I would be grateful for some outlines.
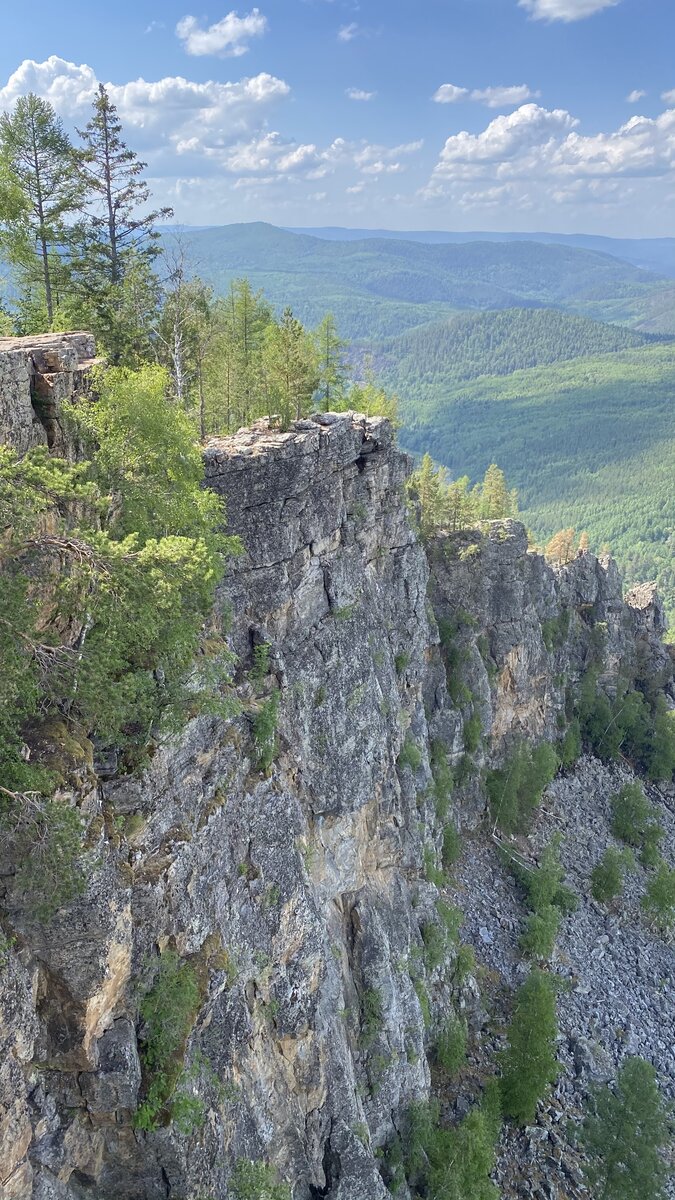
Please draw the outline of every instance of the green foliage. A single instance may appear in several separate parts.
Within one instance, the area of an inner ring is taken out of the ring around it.
[[[424,964],[427,972],[431,973],[444,964],[448,957],[449,949],[446,931],[441,925],[434,922],[427,922],[422,929],[422,934],[424,945]]]
[[[614,847],[608,847],[602,858],[593,869],[591,876],[591,891],[594,899],[603,903],[607,903],[619,896],[623,892],[625,871],[634,868],[634,859],[631,851],[627,849],[621,851]]]
[[[21,891],[28,894],[31,909],[40,920],[47,922],[60,907],[69,903],[85,889],[85,873],[82,858],[83,824],[78,809],[61,800],[50,799],[38,792],[31,792],[11,795],[0,790],[0,830],[5,846],[11,849],[16,868],[15,881]]]
[[[373,1043],[384,1027],[384,1012],[382,996],[378,989],[369,988],[364,991],[361,1002],[361,1019],[360,1044],[363,1049],[368,1049]]]
[[[252,727],[252,733],[254,748],[255,764],[258,769],[264,771],[268,770],[276,757],[278,750],[277,731],[279,715],[280,695],[279,691],[274,691],[271,696],[262,703],[254,717]]]
[[[266,329],[262,358],[264,377],[269,396],[268,403],[271,412],[279,415],[282,429],[286,429],[292,420],[305,416],[311,411],[313,398],[320,382],[319,359],[317,350],[301,323],[295,317],[291,309],[286,307],[278,323],[271,322]]]
[[[398,756],[397,763],[398,769],[403,769],[407,767],[414,773],[420,768],[422,761],[422,755],[421,751],[410,735],[407,734]]]
[[[595,754],[606,760],[616,760],[623,754],[651,779],[671,780],[675,764],[675,718],[669,710],[662,694],[656,693],[651,701],[639,691],[622,686],[612,702],[597,686],[598,671],[596,667],[588,671],[582,681],[577,702],[577,710],[583,737]]]
[[[542,621],[542,636],[546,647],[549,652],[559,649],[564,643],[568,635],[570,624],[570,610],[564,607],[558,617],[549,619]]]
[[[658,846],[664,835],[663,828],[656,819],[656,810],[646,797],[640,783],[625,784],[611,800],[611,829],[615,837],[640,850],[640,857],[643,865],[654,866],[658,861]]]
[[[141,1001],[140,1012],[144,1025],[142,1041],[142,1059],[146,1076],[146,1097],[135,1115],[134,1122],[137,1128],[148,1130],[156,1129],[164,1111],[173,1116],[172,1098],[182,1074],[186,1043],[196,1018],[201,1002],[201,994],[195,968],[172,951],[167,951],[161,957],[153,986]],[[194,1103],[189,1103],[190,1098],[181,1096],[177,1113],[184,1129],[196,1114]]]
[[[661,862],[655,874],[649,881],[646,892],[642,900],[642,908],[658,928],[667,931],[672,929],[675,925],[675,870],[668,867],[665,862]]]
[[[579,1139],[587,1161],[585,1172],[588,1184],[596,1200],[665,1200],[667,1179],[671,1174],[664,1156],[672,1138],[672,1115],[659,1094],[654,1067],[640,1058],[628,1058],[620,1069],[614,1088],[607,1086],[594,1090],[592,1110],[581,1125]]]
[[[452,482],[444,467],[435,465],[429,453],[425,453],[418,469],[411,475],[408,485],[410,493],[417,500],[419,507],[419,525],[421,538],[426,542],[440,531],[454,531],[473,528],[483,520],[491,520],[517,516],[518,511],[516,494],[508,491],[503,472],[493,463],[487,468],[482,482],[470,490],[468,476]]]
[[[474,712],[472,716],[464,723],[463,738],[464,736],[464,747],[467,754],[471,754],[476,752],[480,746],[482,735],[482,724],[481,717],[479,712]]]
[[[427,844],[423,851],[423,867],[425,880],[439,888],[444,886],[446,882],[444,871],[438,868],[437,863],[436,852],[433,846]]]
[[[508,1032],[508,1047],[502,1057],[502,1075],[500,1083],[503,1112],[517,1123],[523,1125],[531,1123],[535,1118],[537,1105],[557,1076],[559,1065],[555,1056],[555,1045],[557,1033],[555,986],[551,976],[535,968],[517,992],[514,1011]]]
[[[292,1200],[290,1186],[279,1181],[273,1168],[262,1162],[255,1162],[247,1159],[239,1158],[236,1163],[230,1182],[230,1188],[235,1200]]]
[[[456,827],[452,824],[447,824],[444,828],[443,832],[442,849],[442,861],[443,867],[446,872],[458,861],[461,856],[462,848],[461,836]]]
[[[531,912],[527,920],[525,931],[520,940],[521,949],[527,956],[535,959],[546,960],[551,956],[559,929],[561,914],[573,912],[577,905],[577,897],[564,883],[564,869],[560,861],[560,837],[556,836],[542,853],[539,865],[534,869],[510,851],[503,853],[503,859],[524,889]]]
[[[527,918],[525,931],[521,936],[519,944],[524,955],[530,958],[538,960],[547,960],[552,956],[560,925],[560,910],[553,905],[548,904],[534,911]]]
[[[515,749],[511,757],[503,768],[489,772],[486,778],[486,787],[493,821],[506,833],[522,832],[527,829],[532,814],[538,804],[545,789],[554,777],[558,766],[558,760],[554,748],[546,742],[531,750],[522,742]]]
[[[437,1200],[497,1200],[497,1191],[490,1178],[495,1162],[495,1151],[500,1125],[497,1100],[493,1089],[488,1088],[480,1105],[472,1109],[460,1124],[449,1128],[441,1125],[439,1105],[435,1101],[413,1105],[409,1113],[407,1137],[404,1141],[403,1152],[405,1175],[415,1195],[426,1195]]]
[[[258,683],[263,682],[269,671],[269,663],[271,647],[268,643],[257,643],[253,649],[253,665],[250,672],[250,677],[253,682]]]
[[[438,1061],[445,1071],[451,1076],[457,1075],[466,1061],[468,1038],[468,1028],[465,1020],[453,1014],[448,1020],[439,1035],[435,1048],[435,1055]]]
[[[557,747],[561,765],[564,769],[568,769],[574,766],[580,757],[582,750],[581,731],[578,719],[574,718],[570,723],[564,737]]]
[[[410,661],[410,655],[406,652],[400,652],[395,657],[395,667],[397,675],[403,675]]]

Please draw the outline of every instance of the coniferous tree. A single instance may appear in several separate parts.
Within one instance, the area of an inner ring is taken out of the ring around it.
[[[286,307],[278,324],[272,323],[267,327],[263,352],[263,366],[271,406],[278,410],[283,426],[287,427],[292,419],[298,419],[310,411],[312,399],[319,383],[319,375],[315,350],[301,323],[295,318],[291,309]]]
[[[33,93],[18,99],[13,111],[0,117],[0,156],[4,164],[1,200],[4,229],[3,241],[10,261],[17,269],[24,293],[31,295],[36,287],[44,303],[45,317],[49,327],[53,325],[55,310],[66,275],[66,249],[70,239],[68,220],[80,206],[82,189],[76,173],[73,147],[51,105]]]
[[[482,519],[487,520],[501,519],[515,515],[514,510],[514,493],[510,493],[507,487],[504,472],[494,463],[487,468],[481,488],[480,509],[480,515]]]
[[[80,243],[78,269],[81,305],[93,312],[90,323],[100,333],[112,362],[128,362],[128,342],[135,340],[127,322],[138,309],[141,295],[146,299],[155,292],[155,307],[158,303],[157,285],[152,265],[160,250],[156,221],[173,216],[170,207],[147,212],[150,190],[143,176],[145,165],[123,140],[121,123],[104,85],[99,85],[92,118],[84,129],[78,131],[84,145],[77,167],[80,184],[88,198],[90,209],[80,222],[77,231]]]
[[[521,1124],[528,1124],[534,1119],[538,1103],[557,1076],[559,1066],[555,1054],[557,1030],[555,992],[553,981],[549,975],[538,969],[532,971],[517,993],[514,1013],[508,1032],[509,1045],[503,1057],[503,1073],[501,1081],[501,1090],[504,1114]]]
[[[619,1072],[614,1090],[606,1086],[594,1092],[594,1111],[583,1121],[580,1140],[588,1160],[585,1174],[597,1200],[660,1200],[666,1195],[665,1186],[669,1172],[661,1152],[667,1147],[672,1131],[672,1118],[659,1094],[654,1068],[641,1058],[631,1058],[626,1061]]]
[[[346,385],[346,366],[345,359],[346,343],[339,338],[336,322],[332,313],[327,313],[316,331],[316,339],[319,361],[320,378],[319,393],[324,409],[328,412],[333,406],[340,407],[344,397]]]

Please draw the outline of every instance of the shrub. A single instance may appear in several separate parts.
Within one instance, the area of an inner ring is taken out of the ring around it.
[[[470,719],[464,723],[464,746],[466,753],[471,754],[476,752],[480,745],[482,734],[482,724],[479,712],[474,712]]]
[[[418,770],[422,762],[422,753],[411,737],[407,735],[399,753],[397,764],[400,769],[408,767],[413,773]]]
[[[624,885],[624,873],[634,865],[634,860],[631,851],[627,849],[621,851],[613,847],[608,847],[602,858],[594,868],[591,875],[591,891],[594,898],[601,903],[607,903],[622,893]]]
[[[444,869],[447,871],[460,859],[462,847],[461,837],[458,831],[454,825],[449,824],[444,827],[442,846],[442,861]]]
[[[153,986],[141,1002],[140,1011],[145,1027],[142,1042],[142,1059],[149,1083],[146,1098],[137,1111],[134,1122],[138,1128],[149,1130],[157,1128],[160,1115],[165,1108],[172,1115],[171,1100],[182,1072],[185,1046],[202,1000],[195,968],[189,963],[181,960],[175,952],[167,951],[161,957]]]
[[[560,910],[552,905],[547,905],[536,911],[531,913],[527,919],[525,931],[521,937],[519,942],[521,950],[527,957],[542,960],[548,960],[553,952],[560,924]]]
[[[427,972],[431,973],[446,961],[448,954],[448,938],[445,930],[440,924],[429,922],[422,927],[422,936],[424,944],[424,964]]]
[[[268,675],[271,647],[269,643],[257,643],[253,649],[253,664],[250,673],[251,680],[255,682],[261,682]]]
[[[653,780],[671,780],[675,766],[675,714],[669,710],[664,695],[658,694],[650,703],[641,692],[624,687],[612,703],[598,687],[598,668],[591,668],[582,681],[577,706],[582,736],[594,753],[606,760],[617,759],[622,753]]]
[[[403,1159],[406,1176],[414,1194],[448,1200],[497,1200],[498,1193],[490,1178],[495,1162],[495,1151],[500,1125],[494,1090],[487,1088],[481,1106],[472,1109],[459,1125],[449,1128],[441,1126],[439,1105],[435,1102],[415,1104],[409,1113],[407,1138],[403,1147]]]
[[[432,846],[427,845],[423,851],[423,857],[424,877],[426,881],[440,888],[446,883],[444,872],[436,866],[436,853]]]
[[[410,661],[410,655],[406,652],[400,652],[395,657],[395,667],[397,675],[399,676],[403,675]]]
[[[435,1050],[437,1060],[448,1074],[455,1076],[464,1064],[466,1059],[468,1039],[468,1029],[466,1021],[453,1014],[444,1027],[439,1036]]]
[[[288,1184],[279,1182],[275,1171],[265,1163],[239,1158],[236,1163],[230,1182],[230,1188],[235,1200],[292,1200],[291,1190]]]
[[[656,810],[646,797],[639,783],[625,784],[620,791],[611,799],[611,829],[614,836],[641,851],[641,860],[645,866],[655,866],[658,861],[658,846],[664,835],[663,827],[655,820]]]
[[[642,901],[642,908],[660,929],[668,930],[675,925],[675,870],[669,868],[665,862],[661,862],[656,873],[650,881]]]
[[[540,970],[534,969],[517,992],[514,1012],[508,1031],[508,1047],[502,1057],[502,1075],[500,1084],[503,1112],[518,1124],[529,1124],[534,1120],[538,1104],[557,1076],[559,1065],[555,1056],[555,1045],[557,1034],[555,987],[552,977]]]
[[[554,777],[558,764],[558,760],[554,748],[546,742],[531,751],[524,744],[520,744],[503,768],[489,772],[486,779],[486,786],[493,820],[506,833],[522,832],[527,828],[531,814],[537,806],[546,787]]]
[[[579,1139],[587,1161],[584,1173],[594,1196],[601,1200],[665,1200],[667,1178],[670,1174],[663,1153],[671,1142],[671,1116],[659,1094],[654,1067],[640,1058],[629,1058],[620,1069],[614,1090],[608,1086],[596,1089],[592,1098],[593,1110],[585,1119],[580,1130]]]
[[[384,1026],[383,1003],[381,993],[376,989],[369,988],[363,992],[361,1007],[361,1025],[360,1044],[365,1049],[370,1047]]]
[[[255,716],[253,722],[252,732],[254,747],[255,766],[260,770],[268,770],[275,758],[278,750],[277,733],[280,699],[280,693],[276,690],[267,700],[262,703]]]
[[[575,718],[571,722],[562,741],[559,745],[559,755],[562,768],[568,769],[576,763],[581,755],[582,748],[581,737],[581,731],[579,721]]]

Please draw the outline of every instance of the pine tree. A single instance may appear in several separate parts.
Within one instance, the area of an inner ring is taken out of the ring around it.
[[[654,1067],[640,1058],[631,1058],[626,1061],[619,1072],[614,1090],[607,1086],[596,1090],[594,1097],[594,1110],[583,1122],[580,1135],[581,1144],[589,1161],[585,1172],[594,1196],[601,1200],[660,1200],[666,1196],[665,1185],[669,1172],[661,1153],[670,1142],[672,1119],[659,1094]]]
[[[268,409],[263,377],[262,353],[266,332],[273,320],[272,311],[262,292],[254,293],[247,278],[232,282],[228,299],[230,366],[230,403],[226,427],[228,431],[247,424]]]
[[[319,392],[325,410],[329,411],[334,407],[340,408],[344,397],[346,385],[346,366],[345,359],[346,343],[339,338],[335,319],[332,313],[327,313],[316,331],[316,340],[320,373]]]
[[[18,98],[13,111],[0,117],[0,156],[3,162],[4,181],[0,200],[5,231],[3,241],[11,263],[18,269],[21,284],[28,296],[37,285],[44,300],[45,318],[51,328],[66,272],[66,249],[71,235],[67,220],[80,206],[82,189],[76,173],[73,147],[51,105],[34,94]]]
[[[410,482],[413,490],[417,495],[420,507],[420,533],[423,540],[433,536],[442,525],[445,513],[445,499],[446,491],[445,468],[436,468],[430,455],[426,453],[418,470],[413,475]]]

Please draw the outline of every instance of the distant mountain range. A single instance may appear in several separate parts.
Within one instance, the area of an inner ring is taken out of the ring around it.
[[[675,279],[675,238],[643,239],[614,238],[597,235],[579,234],[561,234],[541,232],[497,232],[402,231],[357,229],[337,227],[319,227],[314,228],[291,228],[290,232],[310,235],[328,240],[346,241],[369,239],[390,239],[438,244],[449,243],[461,244],[478,241],[497,242],[532,241],[547,244],[559,244],[601,252],[623,260],[633,265]]]
[[[333,311],[344,337],[367,344],[460,311],[549,307],[657,332],[675,332],[675,285],[666,277],[598,250],[551,242],[521,240],[473,240],[439,241],[405,240],[396,236],[339,239],[293,232],[262,223],[181,230],[179,236],[192,267],[222,294],[236,277],[246,275],[255,288],[262,288],[277,310],[289,305],[303,322],[316,325],[327,310]],[[169,229],[162,234],[168,244],[173,236]]]

